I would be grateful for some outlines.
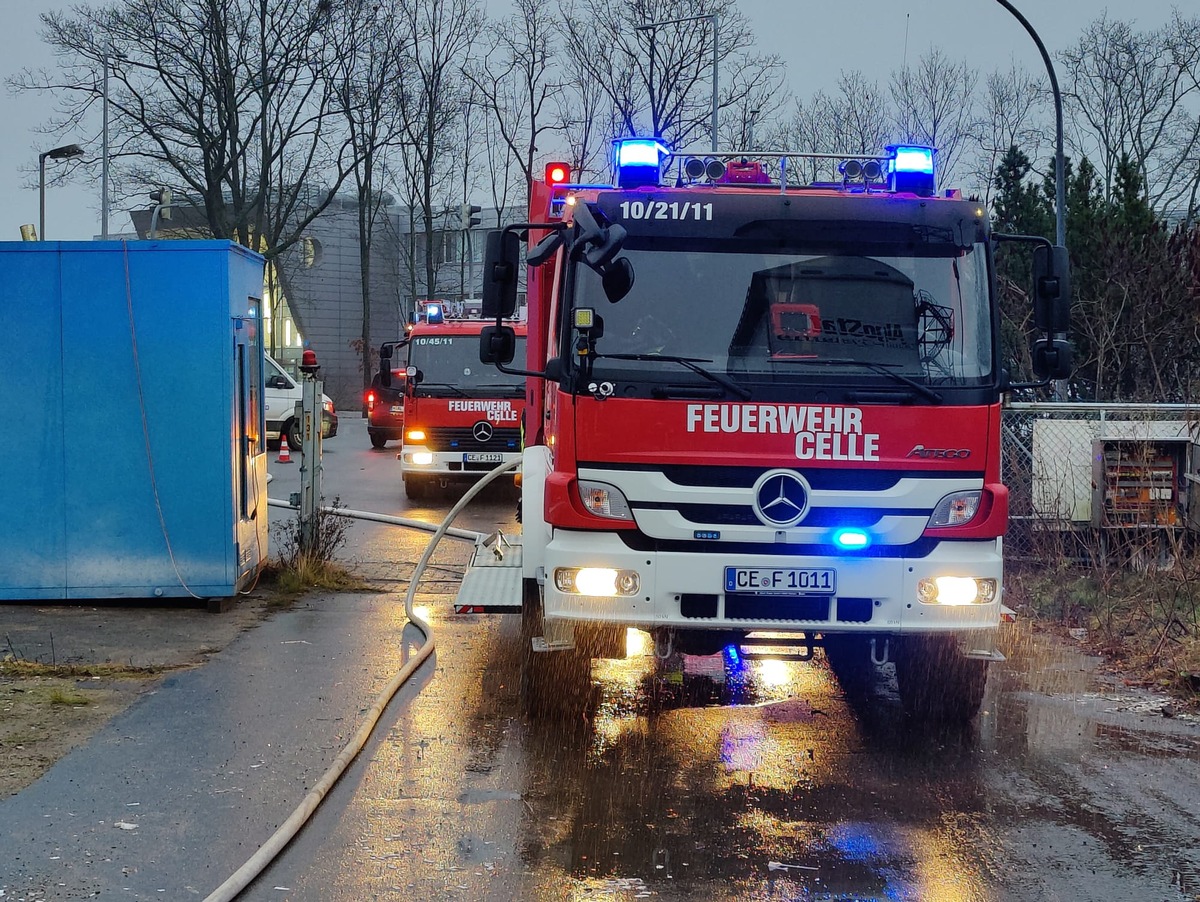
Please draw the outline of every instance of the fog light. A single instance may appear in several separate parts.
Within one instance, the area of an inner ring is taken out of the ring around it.
[[[412,455],[412,464],[419,466],[427,466],[433,464],[433,454],[430,452],[414,452]]]
[[[917,592],[919,601],[924,604],[938,604],[948,606],[961,606],[977,604],[989,604],[996,599],[997,580],[993,579],[981,579],[966,577],[937,577],[921,579],[918,583]]]
[[[617,593],[624,596],[635,595],[640,589],[640,576],[634,571],[626,570],[618,571],[616,582]]]
[[[570,594],[601,596],[629,596],[640,592],[640,576],[636,571],[605,568],[556,568],[554,572],[554,583],[559,592]]]

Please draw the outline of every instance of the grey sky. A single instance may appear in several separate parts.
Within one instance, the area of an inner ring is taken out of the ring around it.
[[[857,69],[881,81],[904,62],[907,24],[907,60],[914,61],[933,45],[940,46],[951,59],[967,59],[986,72],[1014,63],[1037,74],[1045,71],[1035,46],[1013,16],[993,0],[854,0],[848,3],[787,0],[739,0],[738,5],[750,19],[763,52],[778,53],[787,64],[792,91],[801,97],[831,86],[841,69]],[[5,89],[0,95],[0,121],[4,122],[6,138],[0,153],[0,240],[19,240],[19,225],[38,222],[37,153],[76,139],[73,135],[60,139],[38,133],[51,103],[50,97],[16,96]],[[1165,0],[1114,0],[1105,4],[1080,0],[1014,0],[1052,52],[1075,41],[1083,25],[1107,11],[1111,18],[1133,21],[1140,31],[1164,24],[1178,4]],[[0,35],[0,75],[7,77],[25,67],[53,66],[56,60],[39,38],[39,13],[70,6],[58,0],[6,0],[4,28]],[[90,239],[100,232],[99,176],[46,189],[46,236],[51,239]],[[114,208],[110,217],[110,233],[129,229],[127,212]],[[94,157],[100,154],[99,142],[85,149]],[[492,9],[508,6],[493,0]]]

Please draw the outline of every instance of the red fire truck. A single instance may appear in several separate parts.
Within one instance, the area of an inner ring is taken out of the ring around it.
[[[407,338],[398,341],[384,343],[380,348],[381,360],[389,360],[389,384],[385,387],[381,373],[376,373],[364,397],[367,410],[367,429],[372,446],[376,449],[383,449],[389,440],[403,440],[405,387],[406,377],[404,369],[395,367],[399,350],[407,344]]]
[[[478,353],[480,334],[487,323],[480,319],[448,319],[438,305],[433,305],[409,331],[401,349],[406,355],[403,441],[398,455],[406,494],[411,499],[422,498],[435,489],[478,479],[482,474],[520,454],[525,379],[480,363]],[[390,348],[381,349],[380,381],[391,381],[392,358],[381,356]],[[514,342],[524,352],[525,324],[516,324]]]
[[[705,159],[673,155],[656,140],[615,141],[614,186],[571,185],[564,164],[553,164],[532,191],[530,219],[488,236],[483,316],[498,318],[481,337],[480,358],[530,380],[523,469],[521,548],[507,563],[520,571],[520,598],[493,604],[497,553],[477,556],[459,595],[459,610],[521,610],[530,647],[526,688],[563,694],[563,661],[620,653],[627,626],[650,631],[659,653],[747,655],[785,640],[802,659],[819,646],[843,684],[865,680],[881,664],[894,660],[903,702],[914,715],[969,719],[979,708],[1002,614],[1002,541],[1007,519],[1007,492],[1000,475],[1001,398],[1007,390],[1065,378],[1070,369],[1067,251],[1039,238],[993,234],[983,204],[936,187],[933,148],[898,146],[876,156],[714,154]],[[1013,384],[1001,364],[993,246],[1004,238],[1034,243],[1035,383]],[[514,310],[521,239],[528,241],[528,348],[522,365],[514,329],[500,321]],[[837,165],[835,179],[800,186],[793,173],[815,164]]]

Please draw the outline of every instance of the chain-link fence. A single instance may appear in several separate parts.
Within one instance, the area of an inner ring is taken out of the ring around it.
[[[1200,406],[1177,404],[1013,403],[1005,407],[1002,419],[1002,478],[1009,489],[1010,523],[1005,543],[1006,557],[1035,559],[1079,553],[1136,537],[1178,538],[1200,525]]]

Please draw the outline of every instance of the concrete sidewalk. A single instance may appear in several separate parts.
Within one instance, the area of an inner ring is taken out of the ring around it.
[[[74,900],[86,898],[171,899],[202,898],[229,876],[288,815],[357,729],[365,708],[422,638],[412,626],[405,629],[402,594],[314,595],[236,637],[202,667],[170,675],[102,729],[89,743],[69,753],[30,788],[0,803],[0,888],[9,899]],[[414,693],[434,668],[431,660],[403,692]]]

